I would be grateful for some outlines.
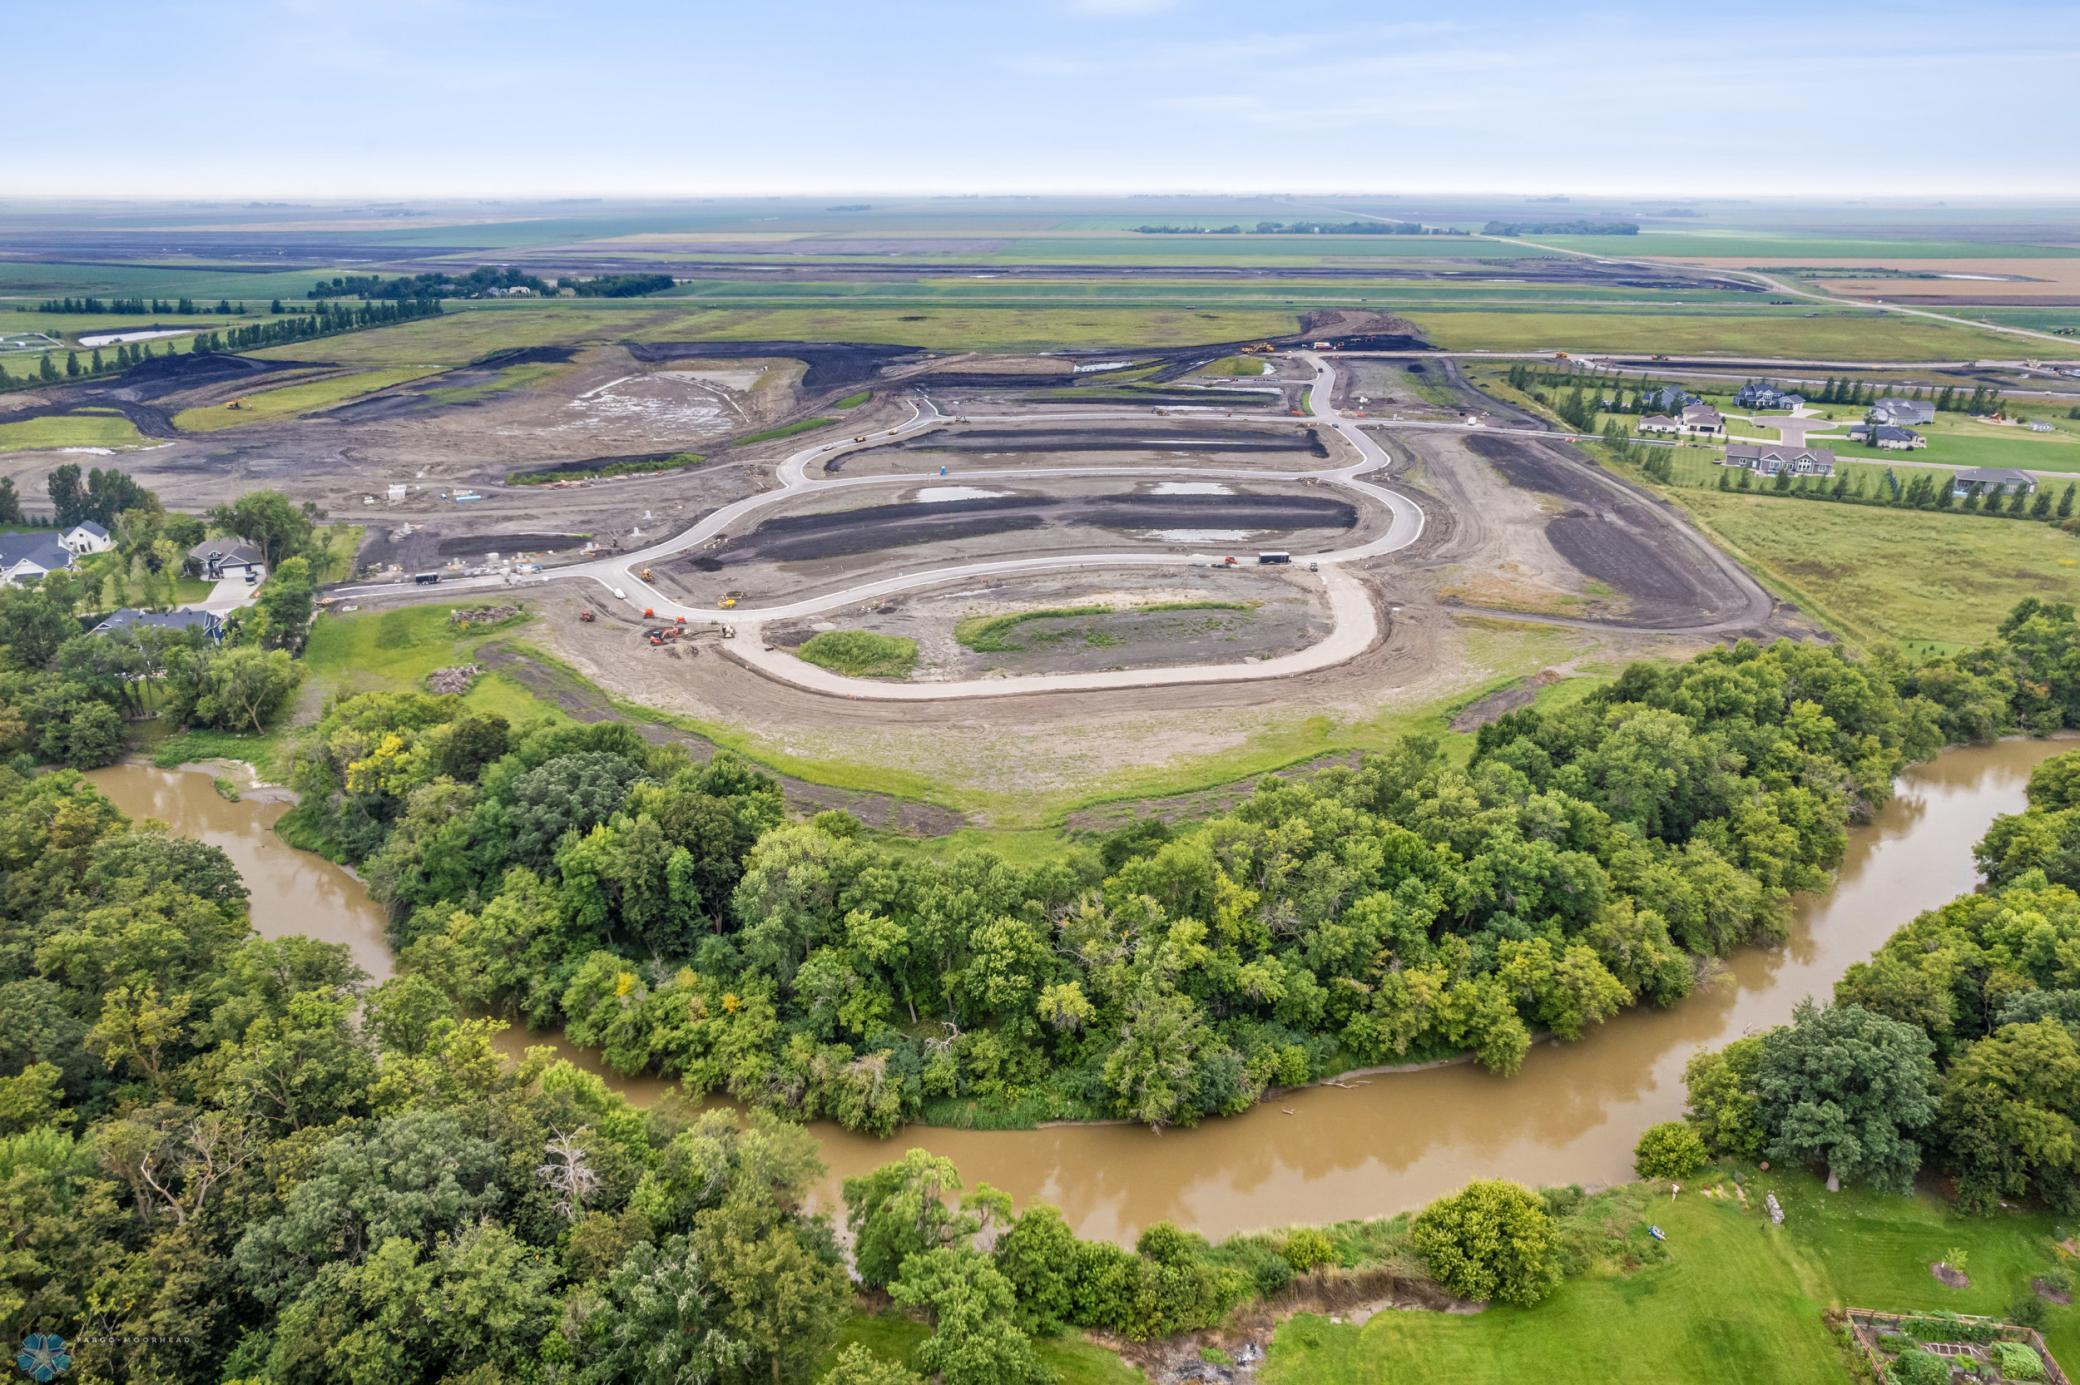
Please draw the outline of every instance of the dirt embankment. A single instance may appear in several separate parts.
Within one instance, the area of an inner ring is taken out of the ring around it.
[[[965,818],[958,811],[917,801],[814,784],[785,775],[774,774],[791,809],[808,814],[841,808],[871,826],[918,836],[943,836],[965,825]],[[625,718],[599,690],[498,641],[480,646],[476,657],[483,667],[506,675],[577,721],[588,724]],[[695,733],[655,722],[634,721],[630,723],[650,744],[679,744],[701,763],[713,758],[719,747]],[[657,657],[704,657],[692,646],[657,652]]]

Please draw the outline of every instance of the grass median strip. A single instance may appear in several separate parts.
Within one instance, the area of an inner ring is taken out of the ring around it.
[[[896,679],[907,677],[917,662],[916,640],[864,631],[840,630],[822,632],[811,637],[796,652],[798,657],[807,662],[847,676]]]
[[[1020,627],[1036,621],[1097,617],[1116,614],[1158,613],[1209,610],[1241,611],[1253,609],[1255,602],[1204,600],[1155,603],[1119,609],[1106,605],[1045,608],[993,616],[976,616],[963,619],[956,624],[955,639],[964,647],[978,653],[1002,653],[1023,651],[1029,647],[1028,642],[1012,635]]]

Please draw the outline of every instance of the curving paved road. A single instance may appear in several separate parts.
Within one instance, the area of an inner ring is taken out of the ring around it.
[[[719,508],[677,535],[638,551],[551,570],[538,580],[578,577],[596,582],[634,610],[652,609],[658,617],[737,627],[743,637],[727,650],[743,663],[798,686],[832,694],[886,700],[925,700],[1277,678],[1334,666],[1364,652],[1379,636],[1378,617],[1366,586],[1339,566],[1397,551],[1421,538],[1426,516],[1413,499],[1360,478],[1391,467],[1392,458],[1378,442],[1333,406],[1334,367],[1314,353],[1299,353],[1316,372],[1309,393],[1315,416],[1349,441],[1358,458],[1347,466],[1278,474],[1273,480],[1314,480],[1344,488],[1387,511],[1389,522],[1383,533],[1364,543],[1315,554],[1295,553],[1295,563],[1317,565],[1333,616],[1330,635],[1304,650],[1252,663],[899,684],[840,676],[765,645],[760,633],[764,622],[814,615],[885,595],[971,578],[1052,570],[1129,566],[1166,567],[1212,563],[1215,555],[1147,551],[1058,555],[948,565],[885,578],[778,605],[729,609],[690,606],[665,596],[636,576],[636,571],[705,543],[745,516],[813,491],[915,485],[930,473],[810,480],[809,467],[844,453],[940,428],[951,421],[921,396],[906,423],[854,440],[815,444],[790,455],[778,468],[779,487]],[[1267,474],[1246,469],[1179,466],[1091,466],[1083,467],[962,469],[961,481],[1073,476],[1189,476],[1199,479],[1264,480]],[[427,589],[408,582],[342,587],[335,594],[350,598],[420,594]],[[443,581],[438,592],[503,589],[512,583],[503,575]]]

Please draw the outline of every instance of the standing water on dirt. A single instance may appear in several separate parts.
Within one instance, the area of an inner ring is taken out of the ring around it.
[[[2070,742],[2012,741],[1954,750],[1903,775],[1896,798],[1870,824],[1852,830],[1837,883],[1828,893],[1799,899],[1786,944],[1728,958],[1722,983],[1705,986],[1670,1010],[1628,1012],[1573,1045],[1536,1045],[1518,1076],[1500,1079],[1466,1064],[1356,1078],[1346,1087],[1309,1089],[1274,1099],[1241,1116],[1158,1134],[1130,1125],[1067,1125],[1028,1131],[975,1132],[913,1127],[884,1142],[817,1124],[829,1172],[816,1195],[820,1205],[835,1208],[839,1182],[921,1147],[952,1158],[969,1187],[986,1180],[1018,1200],[1056,1203],[1079,1235],[1128,1243],[1151,1222],[1166,1219],[1216,1238],[1236,1231],[1382,1215],[1417,1207],[1477,1176],[1508,1177],[1533,1185],[1610,1183],[1630,1179],[1632,1147],[1645,1126],[1681,1115],[1684,1065],[1695,1052],[1785,1021],[1803,996],[1826,1000],[1836,980],[1913,916],[1975,888],[1971,848],[1997,814],[2021,810],[2029,770]],[[223,801],[206,775],[125,764],[87,776],[129,816],[151,817],[225,849],[248,882],[255,928],[269,937],[297,931],[348,944],[358,962],[377,979],[390,974],[381,912],[349,872],[284,845],[271,831],[283,804]],[[644,1105],[670,1087],[658,1078],[620,1080],[582,1054],[571,1056]],[[538,1039],[509,1030],[502,1046],[513,1052]]]

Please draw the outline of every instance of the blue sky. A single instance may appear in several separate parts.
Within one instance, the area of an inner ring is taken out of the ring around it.
[[[1545,3],[1237,3],[1233,0],[1005,0],[976,4],[667,0],[71,0],[9,9],[8,140],[0,161],[0,194],[479,195],[544,193],[705,195],[764,192],[1284,190],[2073,195],[2080,192],[2071,92],[2080,51],[2080,5],[2071,0],[1951,4],[1805,3],[1560,5]]]

